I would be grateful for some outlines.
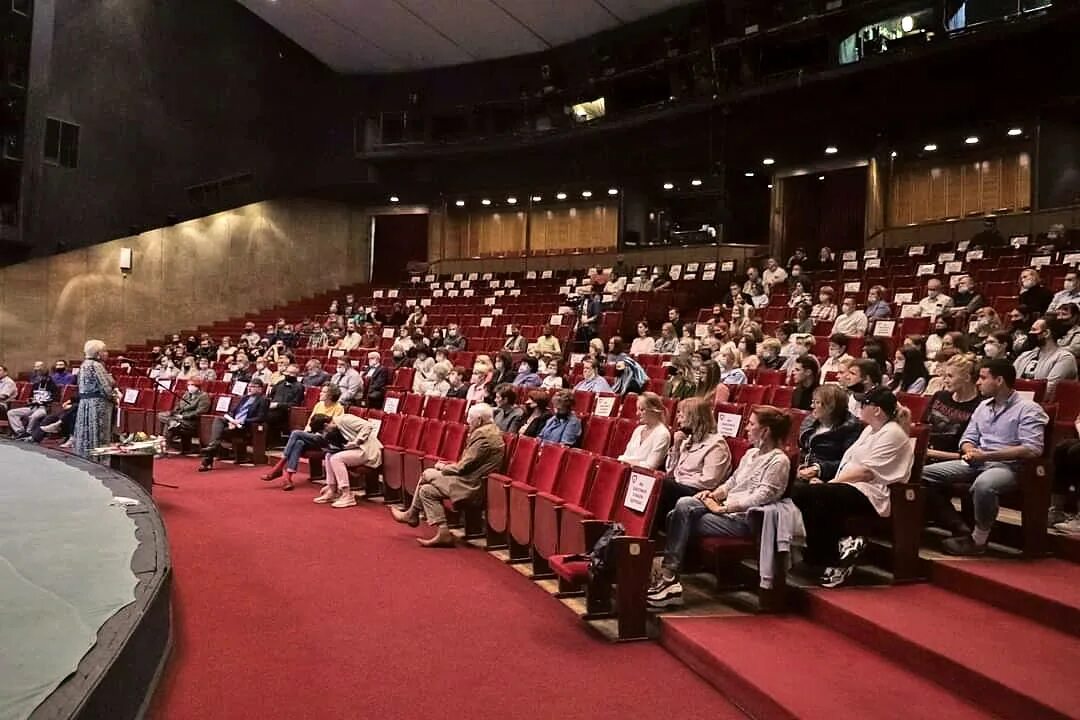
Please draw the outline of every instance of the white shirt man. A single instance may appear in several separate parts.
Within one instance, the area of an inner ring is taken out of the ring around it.
[[[936,318],[940,314],[952,306],[952,298],[941,292],[941,281],[935,278],[931,278],[927,284],[927,296],[921,299],[918,303],[920,317]]]
[[[240,339],[247,341],[248,347],[254,348],[258,345],[261,339],[260,335],[255,331],[253,323],[247,323],[245,326],[245,331],[240,337]]]
[[[1071,271],[1066,274],[1064,282],[1064,289],[1054,295],[1048,307],[1047,312],[1050,313],[1055,311],[1063,305],[1070,304],[1075,304],[1080,305],[1080,287],[1078,287],[1078,276],[1076,271]]]
[[[844,298],[841,308],[842,312],[836,319],[832,328],[831,334],[842,334],[851,337],[858,337],[865,336],[868,326],[868,318],[862,310],[857,309],[853,298]]]
[[[6,410],[10,402],[14,400],[18,395],[18,388],[16,383],[9,375],[5,366],[0,365],[0,410]]]
[[[762,274],[762,280],[767,290],[773,286],[782,284],[787,280],[788,274],[786,270],[779,266],[775,258],[769,258],[766,262],[766,267]]]
[[[646,270],[641,270],[627,286],[626,289],[627,292],[650,292],[652,289],[652,280],[650,279]]]

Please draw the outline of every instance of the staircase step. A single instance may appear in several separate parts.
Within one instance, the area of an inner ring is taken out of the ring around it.
[[[1056,556],[1074,563],[1080,563],[1080,535],[1062,533],[1055,531],[1050,531],[1051,546]]]
[[[1080,570],[1071,562],[1050,558],[1033,561],[1019,561],[949,558],[941,557],[930,561],[930,576],[934,583],[949,590],[997,607],[1058,630],[1080,636]]]
[[[989,718],[993,715],[839,633],[799,617],[665,617],[661,622],[660,640],[666,649],[694,670],[753,718],[760,720],[789,720],[796,718],[911,720],[918,718]]]
[[[1072,635],[931,585],[911,585],[884,589],[866,588],[809,591],[807,597],[810,617],[874,649],[1005,718],[1072,718],[1080,704],[1080,684],[1075,682],[1076,668],[1080,667],[1080,645]]]

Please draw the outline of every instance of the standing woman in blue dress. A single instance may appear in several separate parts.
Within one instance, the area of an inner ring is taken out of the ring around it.
[[[87,457],[91,449],[106,445],[112,440],[112,415],[116,387],[114,379],[107,371],[102,361],[105,353],[105,343],[99,340],[88,340],[84,347],[84,360],[79,369],[78,375],[79,401],[73,436],[75,453],[83,457]]]

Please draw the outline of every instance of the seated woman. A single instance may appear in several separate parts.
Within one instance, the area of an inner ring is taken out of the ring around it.
[[[689,497],[681,497],[667,516],[667,539],[659,576],[648,590],[648,604],[654,608],[682,604],[682,593],[679,573],[690,538],[714,536],[749,537],[753,531],[746,515],[748,510],[778,501],[784,494],[789,480],[790,460],[781,447],[790,427],[790,418],[777,408],[770,406],[758,406],[752,411],[747,426],[748,438],[753,445],[744,455],[733,475],[723,484],[711,490],[702,490]]]
[[[981,399],[975,384],[978,374],[978,365],[973,355],[955,355],[940,366],[944,389],[934,394],[928,404],[923,420],[930,428],[929,444],[926,461],[960,460],[959,441]]]
[[[641,321],[636,325],[637,335],[631,343],[630,354],[636,356],[644,354],[653,354],[655,349],[655,339],[650,336],[647,322]]]
[[[812,308],[810,304],[804,303],[797,306],[794,324],[796,333],[813,335],[815,321],[812,316]]]
[[[731,465],[731,455],[724,437],[718,432],[711,398],[694,397],[683,400],[678,405],[676,420],[678,430],[674,434],[665,465],[667,475],[664,479],[657,510],[657,517],[665,518],[680,498],[694,495],[703,490],[713,490],[726,480],[730,473]]]
[[[658,469],[663,465],[670,449],[671,437],[670,432],[663,422],[665,411],[661,398],[653,392],[645,392],[637,399],[637,410],[639,423],[633,432],[624,452],[618,457],[619,461],[638,467],[650,469]]]
[[[493,412],[493,419],[496,426],[501,432],[512,433],[518,433],[524,419],[524,411],[517,404],[517,394],[513,386],[509,384],[502,384],[497,387],[495,391],[496,406]]]
[[[727,347],[720,349],[718,361],[721,371],[720,382],[724,385],[737,385],[746,384],[749,382],[746,374],[740,366],[738,352]]]
[[[507,352],[499,352],[496,356],[494,362],[494,374],[491,381],[494,387],[504,384],[514,384],[517,373],[513,361],[512,355]]]
[[[848,392],[839,385],[829,384],[816,388],[811,413],[804,419],[799,436],[800,462],[797,478],[805,483],[815,480],[827,482],[835,477],[842,457],[862,432],[863,424],[848,411]]]
[[[537,358],[526,355],[520,362],[517,369],[518,371],[513,381],[513,385],[528,388],[537,388],[541,386],[542,380],[538,374],[539,362]]]
[[[485,372],[484,367],[477,364],[472,371],[469,388],[466,395],[466,399],[470,405],[485,402],[488,392],[488,374]]]
[[[930,374],[926,366],[924,354],[916,348],[902,348],[896,354],[894,364],[894,378],[889,388],[897,393],[923,394],[928,384]]]
[[[738,342],[738,352],[742,359],[741,363],[741,367],[744,371],[749,370],[757,370],[761,363],[761,360],[757,354],[758,349],[756,340],[751,335],[743,335]]]
[[[816,357],[808,353],[794,358],[794,366],[795,372],[793,378],[795,386],[792,396],[791,407],[808,411],[812,409],[813,397],[820,384],[820,366]]]
[[[860,419],[866,426],[856,441],[843,455],[836,475],[831,481],[811,480],[809,484],[799,484],[793,488],[791,497],[802,513],[808,542],[803,558],[808,565],[825,568],[821,581],[824,587],[837,587],[849,578],[866,544],[864,538],[847,536],[845,522],[852,517],[887,517],[890,513],[890,484],[908,481],[913,463],[913,449],[907,431],[910,415],[906,408],[899,406],[894,395],[887,388],[877,387],[862,396]]]
[[[563,378],[562,365],[562,360],[555,358],[551,358],[546,361],[543,373],[543,378],[540,385],[541,389],[551,391],[563,389],[566,384]]]
[[[671,360],[666,369],[668,378],[665,382],[663,393],[664,397],[680,400],[693,396],[696,391],[696,382],[693,376],[690,364],[685,358],[676,357]]]
[[[781,355],[782,346],[780,340],[776,338],[765,338],[758,346],[759,368],[769,370],[779,370],[783,367],[785,360]]]
[[[542,390],[533,390],[528,393],[525,403],[525,411],[520,428],[519,434],[531,437],[537,437],[552,415],[551,408],[551,397],[549,393]]]
[[[326,425],[333,419],[344,414],[344,408],[338,401],[342,393],[338,386],[328,383],[321,390],[320,397],[311,414],[304,430],[294,430],[290,434],[281,459],[261,480],[271,481],[284,475],[283,490],[290,491],[294,489],[292,479],[299,466],[299,461],[306,450],[324,448],[327,444],[324,436]]]
[[[825,383],[827,374],[831,372],[839,373],[849,365],[853,359],[848,353],[850,338],[842,334],[834,334],[829,338],[828,347],[828,357],[821,366],[821,381]]]
[[[803,304],[812,305],[813,298],[809,291],[807,282],[800,280],[794,283],[791,294],[788,301],[788,307],[794,309]]]
[[[428,375],[429,379],[422,382],[420,388],[420,392],[427,396],[445,397],[448,393],[450,389],[449,376],[453,369],[451,365],[448,361],[434,363]]]
[[[350,489],[349,468],[379,468],[382,463],[382,446],[375,427],[370,421],[352,414],[341,414],[326,426],[326,439],[333,451],[327,453],[324,459],[325,472],[327,483],[323,490],[313,501],[318,504],[329,504],[336,509],[356,506],[356,496]]]

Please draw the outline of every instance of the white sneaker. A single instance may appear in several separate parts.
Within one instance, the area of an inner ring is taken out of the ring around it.
[[[849,566],[845,567],[834,567],[826,568],[820,582],[822,587],[831,588],[837,587],[845,583],[854,571],[854,566]]]
[[[357,503],[355,496],[350,492],[345,492],[332,503],[330,507],[337,508],[345,508],[355,506]]]
[[[855,536],[849,536],[841,539],[838,544],[840,566],[853,566],[866,548],[866,542],[863,537]]]
[[[1070,534],[1080,534],[1080,515],[1078,515],[1065,522],[1058,523],[1053,526],[1055,530]]]
[[[313,500],[314,503],[319,504],[323,504],[330,503],[337,499],[337,495],[336,491],[326,486]]]

